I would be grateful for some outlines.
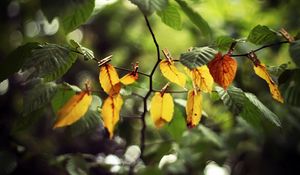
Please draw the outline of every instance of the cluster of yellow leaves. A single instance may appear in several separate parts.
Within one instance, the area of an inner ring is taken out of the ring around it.
[[[278,85],[274,82],[269,74],[266,69],[265,65],[263,64],[257,64],[259,65],[254,65],[254,70],[256,74],[267,82],[271,93],[273,98],[278,101],[282,103],[284,102],[283,97],[282,97],[280,92],[278,88]]]
[[[101,85],[105,92],[109,95],[105,101],[104,101],[101,112],[102,114],[102,118],[104,122],[104,126],[108,131],[111,139],[113,135],[114,128],[118,121],[119,121],[120,115],[119,115],[123,102],[122,98],[120,94],[120,90],[121,86],[120,83],[127,85],[134,83],[138,78],[137,68],[137,64],[134,71],[127,74],[120,79],[117,72],[113,66],[107,63],[106,63],[100,66],[100,70],[99,79]]]
[[[67,103],[57,112],[57,118],[54,124],[53,128],[55,128],[67,126],[72,124],[80,119],[87,111],[92,101],[92,97],[88,91],[83,91],[71,97]]]
[[[231,84],[235,77],[236,72],[237,68],[237,62],[227,54],[223,55],[220,53],[218,53],[212,61],[208,63],[208,67],[211,74],[215,82],[225,89]]]

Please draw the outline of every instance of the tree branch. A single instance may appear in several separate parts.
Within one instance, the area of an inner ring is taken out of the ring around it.
[[[289,41],[283,41],[275,43],[274,43],[262,46],[252,51],[246,53],[240,54],[234,54],[230,56],[232,57],[236,57],[247,56],[252,52],[257,52],[265,48],[272,47],[278,45],[289,43]]]

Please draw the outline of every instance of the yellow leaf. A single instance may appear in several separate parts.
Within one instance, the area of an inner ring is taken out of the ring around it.
[[[111,95],[118,94],[120,90],[121,86],[119,78],[117,73],[115,69],[112,65],[108,64],[105,64],[100,67],[100,69],[99,80],[101,85],[103,89],[107,94],[111,96]]]
[[[165,77],[170,81],[177,84],[182,87],[185,87],[186,79],[185,75],[183,73],[179,72],[177,68],[175,66],[173,62],[169,62],[169,61],[165,59],[160,62],[160,69],[164,77]]]
[[[120,111],[123,104],[123,102],[122,98],[120,94],[118,94],[114,96],[110,96],[104,101],[101,112],[104,123],[105,129],[106,127],[108,131],[111,139],[113,137],[113,133],[115,125],[116,125],[119,120],[120,117],[119,116]]]
[[[212,91],[214,81],[212,76],[211,75],[207,66],[205,65],[200,67],[199,67],[188,71],[190,76],[191,76],[192,80],[197,87],[202,91],[207,93]]]
[[[200,91],[199,90],[196,94],[194,90],[190,90],[188,93],[186,109],[187,121],[187,126],[190,127],[195,127],[200,122],[202,114],[202,95]]]
[[[266,68],[264,64],[258,64],[260,65],[254,66],[254,70],[256,74],[267,82],[271,93],[273,98],[278,101],[282,103],[284,102],[283,97],[282,97],[277,85],[272,79],[268,72],[267,72]]]
[[[172,96],[168,93],[164,93],[162,97],[161,94],[162,93],[156,92],[154,96],[152,97],[151,104],[150,113],[151,117],[154,122],[155,126],[158,128],[162,127],[164,124],[171,121],[173,116],[174,106],[173,100]]]
[[[129,73],[123,76],[120,80],[121,83],[125,85],[128,85],[134,83],[138,78],[138,73],[130,72],[132,73]]]
[[[53,128],[55,128],[67,126],[72,124],[81,118],[87,111],[92,101],[92,97],[88,92],[84,91],[83,91],[78,94],[74,95],[57,113],[57,120],[56,120]]]

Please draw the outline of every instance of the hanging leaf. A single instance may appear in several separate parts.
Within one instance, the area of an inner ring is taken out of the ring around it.
[[[187,121],[187,126],[190,128],[194,127],[199,124],[200,120],[201,120],[202,112],[202,95],[200,91],[197,92],[197,94],[194,90],[190,90],[188,93],[186,109]]]
[[[203,18],[200,14],[194,11],[186,2],[187,1],[180,0],[176,0],[176,1],[180,6],[183,11],[190,20],[191,22],[195,24],[202,33],[202,34],[206,36],[210,39],[212,38],[212,34],[213,34],[211,29],[209,25]]]
[[[271,122],[277,126],[281,126],[281,123],[277,115],[267,108],[263,103],[258,100],[256,96],[250,93],[245,93],[240,89],[236,87],[232,86],[225,90],[220,87],[215,87],[216,90],[223,102],[230,110],[235,116],[239,115],[250,124],[255,127],[261,126],[262,120],[263,119],[265,119]]]
[[[32,52],[32,50],[37,48],[39,47],[39,43],[27,43],[21,46],[20,46],[11,52],[5,60],[1,62],[0,67],[1,72],[0,75],[0,82],[7,78],[14,73],[20,70],[22,67],[25,61],[31,56]]]
[[[24,104],[23,111],[23,115],[27,115],[32,112],[37,110],[43,107],[49,103],[56,93],[58,89],[58,87],[56,83],[52,82],[48,82],[46,83],[42,83],[38,84],[31,88],[27,91],[25,91],[24,96],[23,102]]]
[[[289,53],[294,62],[297,66],[300,66],[300,40],[297,40],[291,43],[290,44],[289,49]]]
[[[101,85],[103,89],[107,94],[111,96],[112,95],[118,94],[120,90],[121,86],[119,78],[117,72],[113,66],[109,64],[105,64],[100,67],[100,69],[99,80]]]
[[[86,0],[82,1],[70,1],[70,3],[68,5],[68,10],[63,14],[61,18],[62,18],[63,30],[64,28],[65,33],[68,33],[74,30],[87,21],[91,15],[94,9],[95,5],[95,0]]]
[[[179,12],[176,6],[172,5],[169,4],[164,10],[160,11],[157,12],[157,15],[160,16],[161,19],[163,23],[164,23],[170,27],[176,30],[181,30],[182,26],[181,25],[181,17]]]
[[[32,51],[32,55],[31,57],[27,59],[22,68],[23,69],[27,69],[34,68],[34,70],[32,74],[31,73],[31,78],[37,77],[44,78],[45,81],[51,81],[55,80],[59,78],[67,72],[71,66],[76,60],[77,59],[77,55],[66,47],[54,44],[44,44],[39,46],[39,48],[37,48]]]
[[[191,70],[190,71],[188,70],[190,77],[191,75],[192,80],[196,87],[200,89],[202,91],[207,93],[212,91],[214,81],[212,76],[211,75],[207,66],[205,65]]]
[[[282,97],[277,85],[272,79],[268,72],[267,72],[266,68],[264,64],[260,64],[256,66],[254,66],[254,70],[256,74],[267,82],[269,86],[269,88],[273,98],[279,102],[283,103],[283,97]]]
[[[273,42],[279,39],[279,37],[276,32],[272,30],[266,26],[261,25],[257,25],[257,26],[253,28],[248,36],[247,40],[252,43],[255,44],[259,45],[266,44]]]
[[[186,79],[185,75],[183,73],[179,72],[177,68],[175,66],[173,61],[170,61],[165,59],[160,62],[160,69],[164,77],[165,77],[170,81],[177,84],[182,87],[184,88],[185,87]]]
[[[81,44],[80,44],[74,40],[70,40],[70,43],[73,48],[78,52],[82,54],[84,58],[84,60],[93,60],[95,58],[94,55],[93,51],[85,47],[81,46]]]
[[[173,100],[172,96],[168,93],[164,93],[162,96],[160,92],[156,92],[152,98],[151,100],[150,109],[150,114],[152,119],[154,123],[157,128],[161,128],[164,124],[171,121],[173,116],[174,106]]]
[[[129,73],[123,76],[120,80],[121,83],[125,85],[128,85],[134,83],[138,78],[138,73],[136,72],[137,73],[132,72],[130,73]]]
[[[57,113],[57,118],[56,120],[53,128],[55,128],[67,126],[72,124],[81,118],[87,111],[92,101],[92,96],[88,93],[90,92],[83,91],[73,96],[69,100]]]
[[[180,57],[180,61],[182,64],[190,69],[192,69],[205,65],[213,59],[217,53],[217,51],[209,47],[194,47],[190,49],[188,50],[190,51],[181,54]]]
[[[146,15],[150,15],[155,11],[162,11],[166,6],[167,8],[168,2],[167,0],[130,0],[133,4],[137,5],[142,12]]]
[[[113,133],[115,125],[116,125],[119,120],[120,116],[120,111],[123,104],[123,102],[122,98],[120,94],[118,94],[114,96],[109,96],[104,102],[102,107],[102,111],[101,112],[104,123],[105,129],[106,127],[108,131],[111,139],[113,137]]]
[[[236,72],[237,68],[237,62],[232,58],[228,55],[226,53],[223,57],[221,53],[218,53],[214,59],[210,62],[209,61],[208,67],[211,74],[215,82],[217,83],[225,89],[231,84],[235,77]]]

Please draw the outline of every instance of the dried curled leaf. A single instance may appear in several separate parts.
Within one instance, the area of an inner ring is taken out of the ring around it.
[[[120,90],[121,86],[119,78],[117,72],[113,66],[109,64],[105,64],[101,66],[100,65],[100,69],[99,80],[101,85],[103,89],[107,94],[111,96],[112,95],[118,94]]]
[[[120,80],[121,83],[125,85],[128,85],[134,83],[138,78],[138,73],[130,72],[132,73],[129,73],[123,76]]]
[[[211,75],[207,66],[205,64],[204,66],[198,67],[194,69],[190,70],[188,70],[189,75],[190,75],[195,86],[201,90],[202,91],[207,93],[212,91],[214,81],[212,76]]]
[[[200,91],[197,92],[197,94],[194,90],[190,90],[188,93],[186,109],[187,121],[187,126],[191,128],[196,126],[200,122],[202,114],[202,95]]]
[[[54,128],[62,127],[67,126],[72,124],[81,118],[87,111],[92,101],[92,97],[88,92],[84,91],[81,92],[71,97],[69,101],[57,112],[57,116],[58,116],[53,127]]]
[[[237,68],[237,62],[232,58],[228,55],[226,53],[223,57],[221,53],[218,53],[215,57],[208,65],[209,70],[215,82],[225,89],[231,84],[235,77],[236,72]]]
[[[119,116],[121,108],[123,104],[123,102],[122,98],[120,94],[118,94],[114,96],[110,96],[104,101],[101,112],[104,123],[105,129],[106,127],[108,131],[111,139],[113,137],[113,133],[115,125],[116,125],[119,120],[120,117]]]
[[[179,72],[177,68],[175,67],[174,62],[172,62],[168,60],[165,59],[160,62],[160,69],[164,77],[165,77],[170,81],[177,84],[182,87],[185,87],[186,79],[185,75],[183,73]]]
[[[154,96],[152,97],[151,104],[150,113],[151,117],[154,122],[155,126],[158,128],[162,127],[164,124],[171,121],[173,116],[174,106],[173,100],[172,96],[168,93],[164,93],[162,96],[160,92],[156,92]]]
[[[260,65],[254,66],[254,70],[256,74],[267,82],[271,93],[273,98],[278,101],[282,103],[284,102],[283,97],[282,97],[277,85],[272,79],[268,72],[267,72],[266,68],[264,64],[258,64]]]

